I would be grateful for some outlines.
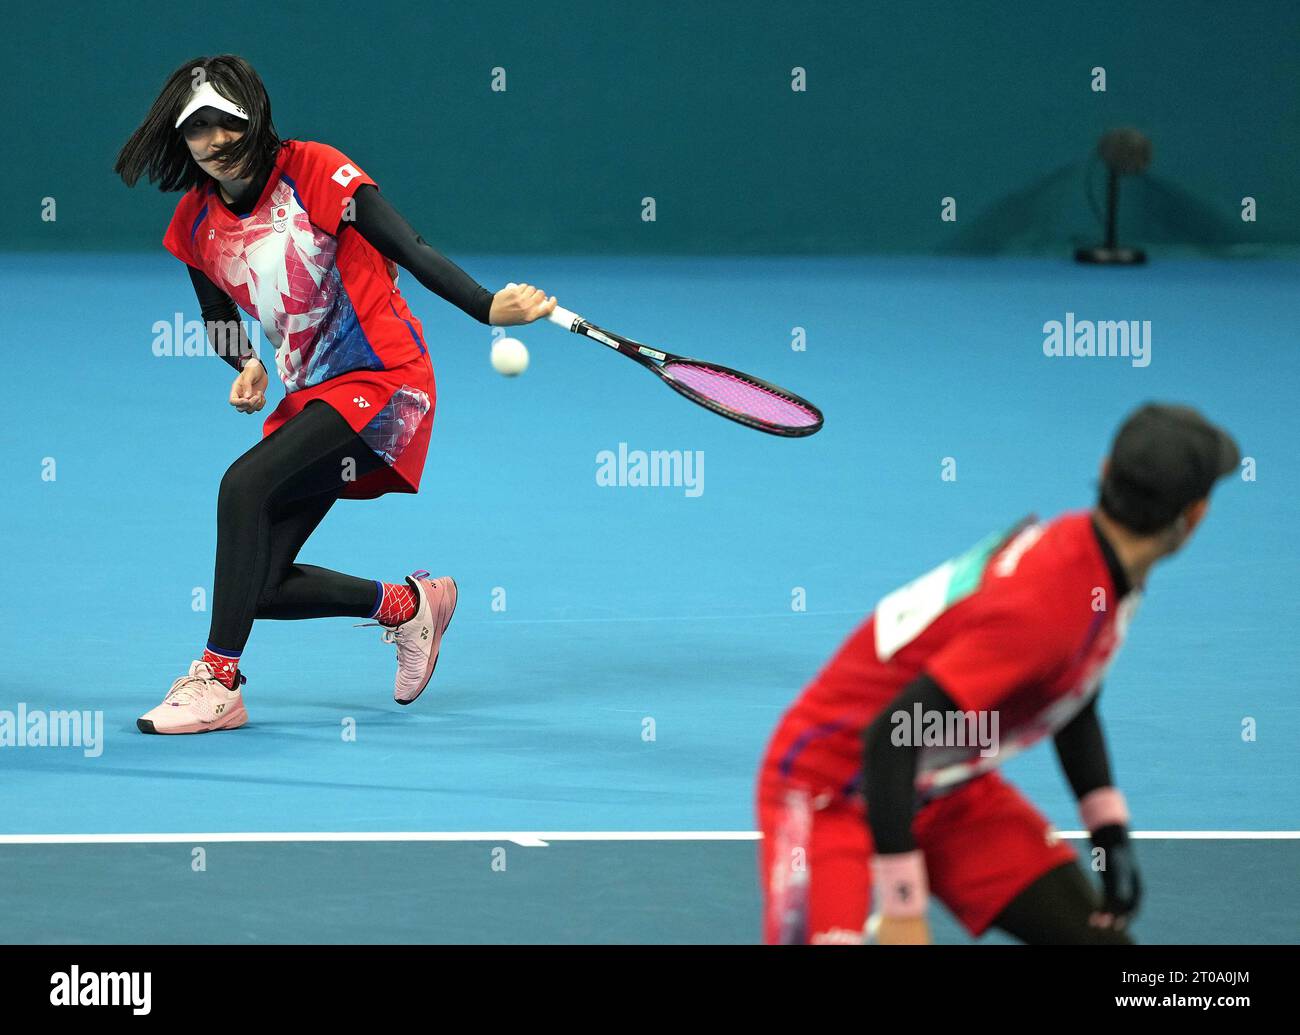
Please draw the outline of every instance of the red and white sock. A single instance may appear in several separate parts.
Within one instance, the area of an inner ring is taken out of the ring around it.
[[[212,649],[210,645],[205,648],[201,661],[210,665],[216,679],[228,689],[234,689],[238,679],[238,666],[241,652],[219,651]]]
[[[413,618],[418,608],[418,595],[407,583],[395,584],[376,582],[378,593],[377,602],[374,610],[368,617],[386,626],[393,627]]]

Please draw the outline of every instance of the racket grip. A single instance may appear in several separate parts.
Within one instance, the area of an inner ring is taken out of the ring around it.
[[[579,323],[584,322],[583,318],[572,312],[557,305],[557,306],[547,318],[552,322],[569,330],[575,330]],[[511,282],[506,285],[507,289],[517,287],[517,283]]]
[[[576,330],[579,323],[584,322],[583,318],[572,312],[557,305],[548,318],[552,322],[570,331]]]

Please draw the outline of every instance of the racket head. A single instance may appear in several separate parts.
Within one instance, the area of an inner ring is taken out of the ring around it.
[[[820,431],[824,422],[823,414],[815,405],[788,390],[732,368],[713,363],[668,354],[661,365],[651,367],[675,391],[711,411],[750,428],[782,437],[805,437]]]

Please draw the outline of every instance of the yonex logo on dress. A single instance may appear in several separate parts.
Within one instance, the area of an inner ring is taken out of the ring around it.
[[[79,966],[73,965],[68,972],[55,972],[51,977],[50,1004],[56,1006],[131,1006],[133,1015],[148,1015],[151,1010],[151,972],[81,972]]]
[[[357,396],[352,401],[360,408],[367,408],[371,406],[370,402],[363,397]]]
[[[23,747],[82,747],[85,757],[99,757],[103,750],[104,715],[102,711],[57,711],[29,710],[25,702],[19,702],[16,711],[0,710],[0,748]]]
[[[704,490],[704,451],[628,450],[627,443],[620,442],[617,451],[603,450],[596,454],[596,485],[603,487],[684,487],[686,497],[695,498],[701,496]]]

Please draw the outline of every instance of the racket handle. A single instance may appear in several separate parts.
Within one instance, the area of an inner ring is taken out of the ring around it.
[[[579,323],[586,322],[581,317],[571,311],[557,305],[548,318],[552,322],[562,327],[567,330],[576,331]]]
[[[548,318],[552,322],[570,331],[575,330],[578,324],[585,321],[579,316],[571,311],[557,305]],[[517,283],[511,282],[506,285],[506,289],[517,287]]]

